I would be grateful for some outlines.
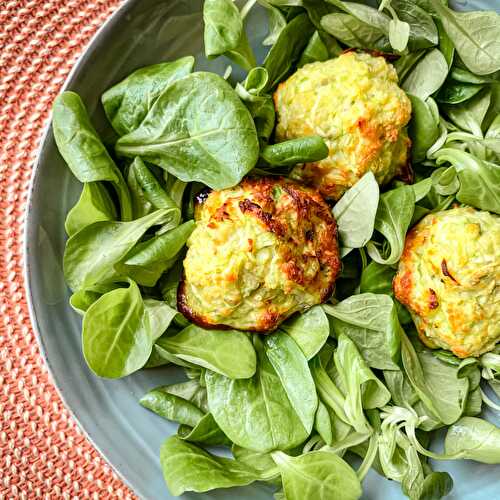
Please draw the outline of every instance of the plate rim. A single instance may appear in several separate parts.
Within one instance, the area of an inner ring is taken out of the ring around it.
[[[84,436],[94,449],[103,457],[107,464],[118,477],[133,493],[137,495],[136,489],[108,457],[82,423],[74,409],[68,404],[58,376],[52,367],[42,335],[35,309],[31,281],[32,269],[30,264],[33,254],[32,236],[34,232],[33,203],[34,194],[40,174],[43,153],[47,145],[47,140],[52,128],[53,119],[51,110],[38,144],[28,187],[26,204],[22,220],[24,226],[22,232],[22,275],[30,322],[39,348],[40,355],[43,359],[49,378],[64,406]],[[123,0],[105,20],[87,43],[58,92],[58,94],[71,88],[77,75],[85,64],[94,46],[104,33],[114,28],[120,20],[139,0]]]

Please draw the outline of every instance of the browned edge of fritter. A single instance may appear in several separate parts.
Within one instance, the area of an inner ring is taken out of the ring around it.
[[[318,191],[310,187],[295,182],[283,177],[247,177],[241,182],[247,187],[254,186],[272,188],[278,183],[296,203],[299,214],[306,216],[313,203],[321,218],[327,223],[329,230],[323,231],[323,242],[328,245],[331,254],[326,257],[326,264],[331,270],[331,275],[329,285],[321,295],[321,304],[330,298],[335,288],[335,282],[341,270],[341,262],[339,252],[337,225],[330,208]],[[208,323],[205,318],[192,310],[187,301],[185,275],[184,270],[177,290],[177,308],[191,322],[203,328],[225,330],[232,329],[239,330],[237,328],[222,324]],[[264,211],[260,205],[246,199],[240,202],[240,210],[245,211],[250,211],[264,223],[269,230],[282,235],[281,225],[279,221],[273,219],[271,214]],[[265,334],[274,332],[285,318],[278,316],[269,319],[272,325],[262,328],[243,329],[243,331],[248,331]],[[201,206],[212,190],[204,189],[195,197],[195,208]],[[309,194],[304,200],[299,194]],[[324,240],[328,237],[329,241]]]

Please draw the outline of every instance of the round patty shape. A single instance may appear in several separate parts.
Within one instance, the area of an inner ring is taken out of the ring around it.
[[[319,162],[300,164],[293,169],[291,177],[305,182],[317,188],[323,196],[337,200],[370,169],[380,184],[388,183],[397,173],[405,173],[408,167],[410,141],[405,128],[411,116],[411,103],[403,90],[399,88],[396,70],[382,57],[376,57],[367,53],[348,51],[334,59],[305,65],[287,80],[279,85],[274,95],[275,106],[278,117],[276,132],[276,142],[317,134],[323,138],[329,149],[329,156]]]
[[[411,313],[421,339],[430,348],[440,347],[451,351],[458,357],[478,356],[493,349],[500,337],[500,217],[484,211],[478,211],[472,208],[456,208],[426,216],[408,233],[403,254],[393,284],[396,298],[408,308]]]
[[[336,224],[328,206],[316,191],[284,178],[266,178],[246,179],[236,187],[219,191],[212,191],[198,203],[195,212],[196,226],[187,243],[188,249],[184,262],[184,276],[178,290],[178,306],[180,311],[193,322],[204,327],[224,327],[261,332],[273,331],[285,319],[296,312],[305,310],[328,299],[332,292],[340,267]]]

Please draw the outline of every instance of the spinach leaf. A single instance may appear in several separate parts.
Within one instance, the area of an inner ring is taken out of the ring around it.
[[[321,353],[311,360],[310,365],[310,369],[313,376],[320,399],[323,403],[333,410],[334,414],[339,419],[351,430],[350,422],[344,410],[345,398],[341,391],[331,379],[324,366],[321,357]]]
[[[394,303],[389,296],[370,293],[363,293],[349,297],[335,305],[323,305],[324,311],[332,317],[331,324],[337,336],[345,335],[353,341],[368,365],[374,368],[388,370],[399,369],[398,364],[400,344],[400,327]]]
[[[157,389],[153,389],[143,396],[139,402],[142,406],[152,411],[165,419],[174,421],[194,428],[204,417],[204,413],[194,404],[187,400],[175,395]]]
[[[469,459],[488,464],[496,464],[500,463],[500,429],[486,420],[474,417],[463,417],[451,426],[448,430],[445,440],[445,455],[459,455],[459,458]]]
[[[102,377],[117,378],[125,376],[141,368],[147,361],[151,353],[153,341],[152,334],[148,320],[144,313],[144,306],[139,289],[134,282],[130,282],[130,286],[126,288],[118,288],[103,295],[89,307],[83,319],[82,335],[83,353],[87,364],[94,373]]]
[[[218,426],[213,417],[210,413],[206,413],[192,428],[188,425],[180,425],[177,432],[179,437],[184,440],[194,443],[200,443],[207,446],[214,446],[231,445],[231,443]]]
[[[247,485],[262,478],[262,474],[247,465],[231,459],[215,456],[196,446],[175,436],[171,436],[163,444],[160,451],[160,461],[165,481],[172,495],[179,496],[187,491],[205,492],[213,489]]]
[[[243,24],[243,18],[233,0],[205,0],[203,7],[203,17],[205,25],[204,37],[205,51],[207,58],[212,59],[221,55],[225,55],[244,68],[248,70],[256,65],[255,58],[247,38]]]
[[[431,16],[423,9],[413,2],[408,0],[391,0],[390,5],[397,13],[398,18],[409,25],[409,32],[408,49],[412,51],[437,45],[439,41],[437,28]]]
[[[413,162],[418,162],[422,161],[426,158],[426,154],[429,149],[435,142],[439,135],[439,123],[436,122],[432,113],[427,104],[421,98],[412,95],[408,95],[412,105],[412,117],[408,128],[408,132],[412,142],[411,154]]]
[[[301,0],[301,3],[304,9],[306,9],[309,18],[316,29],[319,37],[323,43],[328,53],[329,58],[336,57],[341,54],[343,50],[337,40],[322,29],[321,22],[322,17],[338,10],[334,6],[327,3],[322,0]]]
[[[78,201],[68,214],[65,223],[65,228],[67,233],[70,237],[85,227],[99,221],[109,221],[116,220],[117,216],[116,209],[112,200],[104,185],[99,182],[89,182],[84,184],[81,195]]]
[[[329,52],[318,31],[316,30],[311,37],[298,62],[297,65],[299,68],[305,65],[313,62],[324,61],[330,58]]]
[[[166,222],[169,218],[172,211],[166,210],[158,210],[142,218],[127,222],[100,221],[84,228],[67,240],[64,256],[64,272],[66,281],[73,291],[92,286],[97,283],[113,281],[117,279],[118,274],[114,268],[115,264],[122,260],[142,236],[150,227]]]
[[[295,315],[280,325],[280,329],[284,331],[294,340],[308,360],[314,357],[323,346],[328,338],[330,331],[328,319],[322,307],[318,305],[313,307],[304,313]]]
[[[178,216],[172,224],[178,225],[181,216],[179,207],[170,197],[153,174],[139,157],[136,157],[132,163],[130,168],[134,170],[136,180],[142,189],[145,197],[156,209],[170,209],[174,208],[178,210]]]
[[[72,308],[79,314],[83,315],[88,308],[100,297],[105,293],[120,287],[122,285],[115,283],[109,283],[111,284],[101,285],[87,289],[82,289],[72,294],[69,301]]]
[[[297,457],[293,457],[280,451],[273,452],[272,457],[281,472],[284,493],[287,500],[302,500],[306,498],[315,498],[319,500],[355,500],[361,497],[362,490],[359,480],[355,472],[344,460],[334,453],[320,450],[311,452]]]
[[[127,255],[122,262],[116,266],[119,271],[135,280],[138,283],[145,286],[154,286],[161,275],[175,263],[178,254],[185,244],[190,235],[194,229],[195,223],[191,220],[163,234],[155,236],[152,238],[135,246]]]
[[[258,141],[254,123],[250,114],[229,84],[216,74],[199,72],[187,76],[169,86],[159,97],[138,129],[120,138],[116,144],[116,150],[119,154],[132,157],[139,156],[163,168],[185,182],[199,181],[214,189],[222,189],[237,184],[255,165],[258,155]]]
[[[471,205],[483,210],[491,211],[500,215],[500,168],[495,164],[481,160],[463,151],[449,148],[443,148],[436,155],[436,160],[438,165],[444,162],[450,162],[456,169],[460,183],[460,188],[456,196],[458,200],[462,203]]]
[[[491,99],[491,92],[487,89],[485,89],[472,98],[458,105],[450,105],[444,106],[444,110],[455,125],[481,138],[483,136],[481,127],[489,107]]]
[[[470,71],[479,75],[484,75],[492,73],[500,69],[500,18],[497,13],[489,11],[455,12],[444,5],[438,0],[430,0],[432,7],[439,15],[444,28],[455,46],[458,53],[465,64]]]
[[[302,443],[308,435],[298,416],[291,405],[278,375],[271,364],[263,348],[260,344],[260,339],[255,339],[255,346],[257,350],[258,360],[257,370],[253,378],[233,380],[214,372],[207,372],[205,377],[210,410],[219,426],[232,442],[242,447],[261,452],[265,452],[277,449],[290,449]]]
[[[265,146],[261,151],[261,157],[268,163],[273,166],[291,166],[300,163],[315,162],[323,159],[327,157],[329,153],[328,147],[321,136],[309,136],[289,140],[271,145]]]
[[[261,67],[251,69],[243,83],[237,83],[235,89],[237,94],[247,107],[251,114],[254,120],[257,133],[260,143],[266,145],[274,129],[275,119],[275,114],[274,103],[271,95],[265,93],[269,77],[267,70]]]
[[[205,387],[201,386],[199,380],[195,379],[192,379],[187,381],[169,385],[161,386],[154,389],[157,391],[161,391],[178,397],[191,402],[201,410],[204,414],[208,412],[207,392]]]
[[[143,191],[136,178],[134,169],[130,168],[130,164],[125,171],[125,176],[131,199],[133,218],[134,219],[140,218],[152,212],[153,208],[152,204],[147,200]]]
[[[440,19],[435,17],[434,21],[436,24],[438,30],[439,42],[438,47],[444,56],[449,68],[451,68],[453,63],[455,52],[455,47],[452,41],[446,32]]]
[[[314,424],[314,428],[318,433],[327,445],[333,445],[333,433],[331,421],[329,412],[326,406],[320,401],[318,401],[318,407],[315,416]]]
[[[454,81],[463,83],[476,84],[480,84],[495,83],[497,80],[492,76],[480,76],[473,73],[461,67],[452,67],[450,72],[450,76]]]
[[[193,56],[187,56],[171,62],[157,64],[141,68],[135,71],[123,80],[109,89],[102,95],[101,100],[107,117],[114,129],[120,136],[131,132],[139,126],[162,91],[175,81],[188,75],[192,71],[195,61]]]
[[[432,472],[425,477],[418,500],[437,500],[447,496],[453,490],[453,481],[450,475],[446,472]]]
[[[441,88],[436,97],[437,101],[444,104],[458,104],[467,100],[473,97],[484,88],[484,85],[478,84],[466,84],[449,81]]]
[[[365,174],[354,186],[349,189],[335,205],[333,209],[333,214],[338,226],[340,240],[342,245],[341,253],[344,257],[351,249],[364,247],[372,237],[379,200],[379,187],[371,170]]]
[[[390,45],[387,37],[384,32],[376,27],[361,21],[352,15],[344,13],[334,13],[324,16],[321,20],[321,27],[328,33],[350,47],[382,50],[387,49]]]
[[[395,18],[390,20],[389,25],[389,31],[388,35],[391,46],[395,51],[399,52],[403,52],[407,48],[410,32],[410,26],[408,23],[404,22],[397,18]]]
[[[418,397],[407,377],[403,371],[389,370],[384,370],[384,378],[386,385],[390,392],[393,401],[396,405],[404,408],[413,407],[418,400]]]
[[[314,382],[308,366],[307,360],[303,353],[291,337],[284,332],[279,332],[267,337],[264,342],[266,355],[278,376],[292,406],[309,435],[312,430],[315,415],[318,403]]]
[[[290,72],[294,64],[299,58],[305,47],[309,39],[314,32],[314,27],[305,13],[297,16],[290,21],[281,31],[277,40],[268,53],[263,63],[264,68],[268,71],[269,77],[266,90],[271,90]]]
[[[441,87],[447,77],[448,71],[448,65],[443,55],[437,48],[431,50],[421,59],[417,63],[402,83],[402,87],[407,93],[418,97],[424,101]]]
[[[390,393],[383,383],[378,379],[367,365],[358,351],[354,343],[347,335],[341,334],[338,339],[338,347],[334,354],[335,367],[336,367],[342,386],[345,390],[345,399],[344,410],[351,424],[357,432],[370,432],[362,409],[369,409],[380,408],[384,406],[390,401],[391,397]]]
[[[53,120],[52,124],[54,136],[59,152],[77,179],[83,183],[98,181],[108,181],[112,183],[117,193],[119,200],[122,220],[131,220],[132,214],[130,195],[127,186],[120,171],[115,164],[99,137],[91,122],[81,98],[76,93],[67,91],[59,95],[54,102],[53,109]]]
[[[394,295],[392,286],[392,282],[395,275],[396,271],[393,267],[385,265],[372,261],[369,265],[364,268],[361,274],[361,278],[359,284],[359,292],[362,294],[366,293],[383,294],[388,295],[394,299]],[[405,307],[397,301],[394,301],[398,318],[401,324],[406,324],[412,322],[411,317]],[[357,342],[357,346],[363,351],[363,350]]]
[[[406,76],[409,72],[421,58],[425,55],[426,51],[423,49],[416,51],[401,55],[393,64],[398,76],[399,81],[403,81]]]
[[[151,335],[153,341],[155,341],[161,337],[175,318],[179,314],[176,309],[171,307],[163,301],[147,298],[142,301],[144,302],[145,314],[147,317],[148,325]]]
[[[267,9],[268,24],[269,30],[267,35],[262,44],[266,46],[272,46],[277,40],[281,32],[287,24],[286,18],[280,9],[276,7],[273,3],[266,0],[257,0],[259,4]]]
[[[390,18],[384,13],[372,6],[353,2],[345,2],[337,0],[330,0],[328,1],[340,9],[353,16],[363,23],[374,27],[386,35],[389,33]]]
[[[174,336],[169,336],[162,339],[161,347],[177,357],[190,363],[207,368],[225,376],[236,379],[252,377],[256,370],[256,354],[251,342],[245,333],[233,330],[206,330],[195,325],[190,325]]]
[[[401,352],[404,369],[408,378],[419,397],[431,415],[448,426],[461,416],[469,389],[469,382],[467,377],[460,377],[459,367],[455,367],[442,362],[425,349],[418,343],[413,344],[403,332],[401,338]]]
[[[232,445],[231,450],[234,457],[236,459],[240,462],[244,463],[264,474],[269,477],[265,479],[281,486],[281,479],[279,470],[272,458],[270,453],[255,452],[255,451],[240,447],[236,445]],[[270,471],[275,471],[275,475],[273,477]]]
[[[373,241],[368,242],[367,247],[368,252],[371,258],[375,261],[382,264],[394,264],[400,259],[404,246],[405,236],[411,222],[415,204],[415,193],[411,186],[403,186],[387,192],[380,196],[380,199],[375,220],[375,228],[380,234],[386,238],[388,249],[381,253],[379,249]]]

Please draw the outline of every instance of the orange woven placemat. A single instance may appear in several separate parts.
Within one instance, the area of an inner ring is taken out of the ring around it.
[[[32,168],[41,136],[48,118],[51,104],[72,67],[94,33],[118,6],[122,0],[0,0],[0,423],[0,499],[63,498],[131,498],[132,494],[84,437],[57,395],[43,362],[30,323],[23,284],[22,259],[23,220]]]

